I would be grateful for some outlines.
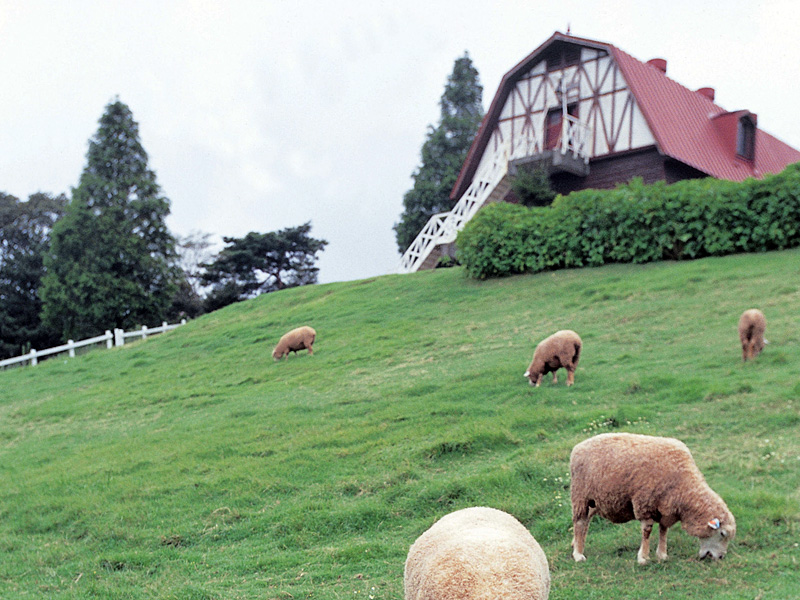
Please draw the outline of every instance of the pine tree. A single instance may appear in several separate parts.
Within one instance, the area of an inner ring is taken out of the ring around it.
[[[205,284],[213,286],[206,299],[205,308],[209,312],[230,304],[265,293],[316,283],[319,270],[316,266],[317,253],[323,251],[328,241],[310,237],[311,222],[299,226],[287,228],[274,232],[263,233],[251,232],[242,238],[223,237],[227,245],[211,263],[203,265],[206,270],[201,279]]]
[[[421,165],[412,176],[414,183],[412,188],[403,197],[404,209],[399,222],[394,225],[399,252],[404,252],[433,214],[451,210],[454,204],[449,196],[483,116],[482,91],[477,70],[466,52],[464,56],[456,60],[440,101],[440,119],[438,127],[429,127],[428,136],[421,150]]]
[[[169,212],[169,201],[162,195],[154,172],[148,168],[148,157],[139,140],[138,126],[129,108],[118,99],[107,106],[99,122],[99,129],[89,143],[86,165],[63,218],[53,228],[51,248],[45,259],[46,274],[42,284],[43,321],[72,339],[96,335],[114,327],[128,328],[144,324],[161,322],[166,315],[175,286],[175,241],[167,229],[165,219]]]

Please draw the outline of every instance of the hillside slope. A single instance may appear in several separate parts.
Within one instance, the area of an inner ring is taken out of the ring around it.
[[[487,505],[511,512],[528,527],[546,551],[553,575],[552,599],[625,598],[636,588],[636,598],[796,598],[800,491],[800,251],[789,251],[643,266],[623,265],[474,282],[456,269],[292,289],[228,307],[164,335],[127,346],[0,373],[0,598],[402,598],[402,567],[410,543],[438,517],[464,506]],[[592,434],[612,430],[676,436],[687,442],[711,486],[725,498],[737,518],[739,533],[724,561],[714,564],[696,561],[697,542],[675,527],[670,534],[670,561],[637,567],[638,524],[591,523],[584,564],[571,561],[568,459],[571,446]],[[534,390],[522,376],[537,341],[561,327],[576,329],[585,342],[574,388],[546,383]],[[767,314],[769,346],[757,361],[742,365],[736,330],[739,313],[755,305]],[[275,364],[269,352],[282,333],[304,323],[318,330],[314,356],[301,353]]]

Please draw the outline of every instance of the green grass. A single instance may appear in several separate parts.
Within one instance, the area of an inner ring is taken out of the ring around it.
[[[800,595],[800,329],[800,251],[789,251],[643,266],[623,265],[474,282],[457,269],[300,288],[264,296],[202,317],[173,332],[119,348],[0,373],[0,598],[228,599],[239,598],[402,598],[403,564],[410,544],[436,519],[458,508],[482,504],[508,511],[523,522],[543,546],[551,566],[553,599],[648,598],[791,599]],[[571,561],[568,459],[572,445],[593,434],[612,430],[674,436],[687,442],[711,486],[724,497],[737,518],[738,533],[724,562],[696,561],[697,542],[676,527],[670,534],[670,560],[637,566],[638,524],[591,523],[584,564]],[[561,327],[576,329],[585,342],[574,388],[546,383],[534,390],[522,376],[537,341]],[[742,310],[756,305],[766,312],[770,344],[755,362],[742,364],[735,325]],[[275,364],[269,353],[282,332],[306,323],[318,330],[314,357],[302,353]]]

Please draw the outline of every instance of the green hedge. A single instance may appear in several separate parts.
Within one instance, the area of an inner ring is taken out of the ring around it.
[[[708,178],[682,181],[668,186],[663,182],[645,186],[639,179],[613,190],[584,190],[557,197],[550,207],[532,208],[504,203],[492,204],[481,210],[457,236],[458,257],[469,276],[480,279],[517,273],[600,265],[617,262],[642,263],[665,259],[681,260],[743,252],[774,250],[800,246],[800,162],[774,175],[738,183]]]

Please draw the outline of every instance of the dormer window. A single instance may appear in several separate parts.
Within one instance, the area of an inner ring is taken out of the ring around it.
[[[748,116],[744,116],[739,119],[737,134],[737,155],[742,158],[753,161],[755,152],[755,141],[756,127],[752,119]]]

